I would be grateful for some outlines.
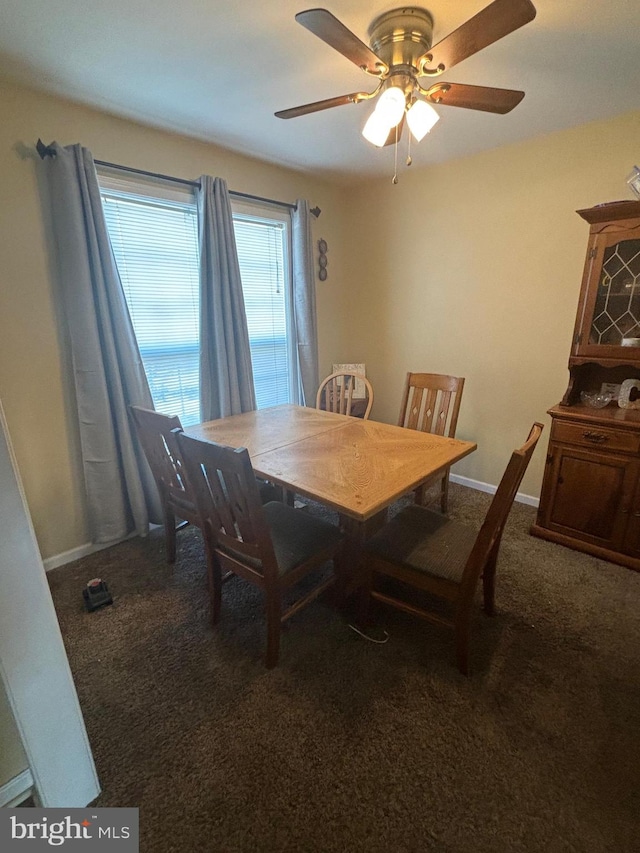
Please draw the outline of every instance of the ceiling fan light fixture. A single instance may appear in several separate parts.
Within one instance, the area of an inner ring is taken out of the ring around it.
[[[410,130],[417,142],[421,141],[426,134],[430,131],[440,118],[435,109],[429,104],[421,100],[416,100],[407,112],[407,121]]]
[[[396,126],[401,120],[404,114],[406,103],[405,95],[403,90],[396,86],[389,86],[380,96],[376,105],[375,112],[379,114],[383,118],[387,125],[387,131]]]
[[[382,115],[377,109],[372,111],[361,133],[367,141],[378,147],[384,146],[389,134],[391,127],[383,114]]]

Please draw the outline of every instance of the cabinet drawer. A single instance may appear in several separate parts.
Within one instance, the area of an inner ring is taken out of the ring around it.
[[[585,423],[571,423],[554,421],[551,439],[560,442],[568,443],[584,447],[598,448],[604,450],[610,450],[636,454],[640,451],[640,434],[629,430],[618,430]]]

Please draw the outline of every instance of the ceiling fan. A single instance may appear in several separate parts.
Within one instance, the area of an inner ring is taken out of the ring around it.
[[[523,91],[436,81],[425,87],[420,83],[420,78],[437,78],[452,67],[532,20],[537,12],[530,0],[495,0],[493,2],[432,47],[433,18],[429,10],[419,7],[405,7],[388,11],[375,18],[368,30],[370,48],[326,9],[310,9],[297,14],[295,20],[378,81],[373,92],[359,91],[276,112],[275,117],[288,119],[351,103],[355,104],[379,97],[375,108],[362,133],[373,144],[382,146],[399,140],[406,120],[412,135],[419,141],[431,128],[439,118],[431,103],[502,114],[508,113],[523,99]]]

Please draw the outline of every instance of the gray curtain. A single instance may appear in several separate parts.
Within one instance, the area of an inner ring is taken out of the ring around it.
[[[201,417],[203,421],[254,410],[256,403],[249,340],[243,294],[234,233],[230,200],[226,182],[222,179],[202,175],[197,192],[200,263],[200,353]]]
[[[134,440],[128,409],[130,403],[154,408],[106,227],[92,153],[78,145],[63,147],[53,142],[55,154],[42,162],[50,198],[60,286],[70,341],[89,519],[94,543],[106,543],[121,539],[134,531],[141,535],[148,534],[149,520],[161,521],[157,490],[146,465],[139,466],[138,448]]]
[[[299,198],[292,214],[292,258],[294,298],[293,300],[295,327],[297,338],[298,370],[301,402],[305,405],[314,407],[319,382],[318,369],[318,345],[315,288],[315,275],[310,215],[308,201]]]

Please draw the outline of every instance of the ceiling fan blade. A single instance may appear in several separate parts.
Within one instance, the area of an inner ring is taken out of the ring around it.
[[[448,106],[454,106],[500,114],[509,113],[523,98],[525,93],[521,91],[453,83],[439,83],[427,89],[427,97],[431,102]]]
[[[369,93],[361,92],[357,92],[319,101],[276,112],[274,116],[284,119],[288,119],[339,106],[351,103],[357,103],[370,97]]]
[[[421,74],[429,74],[437,70],[441,72],[450,68],[517,29],[535,18],[537,11],[530,0],[496,0],[435,45],[417,61]]]
[[[296,21],[313,33],[362,69],[375,76],[379,76],[388,70],[388,66],[363,42],[356,36],[329,11],[321,8],[299,12],[295,17]]]

